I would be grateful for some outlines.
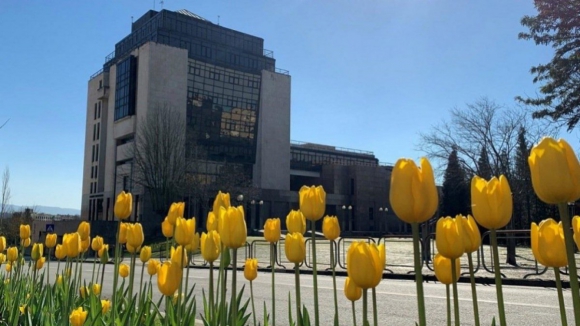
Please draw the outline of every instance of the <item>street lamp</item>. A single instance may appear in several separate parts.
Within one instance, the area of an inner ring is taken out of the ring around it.
[[[345,206],[347,205],[343,205],[342,208],[345,218],[345,225],[346,231],[352,231],[352,228],[350,215],[352,208],[352,206],[351,205]],[[348,216],[346,215],[347,213],[348,211]]]
[[[259,200],[259,201],[253,199],[250,201],[252,212],[252,220],[251,225],[252,223],[252,229],[256,229],[259,227],[255,224],[260,224],[258,219],[261,218],[261,214],[258,214],[257,215],[255,211],[259,209],[261,213],[261,208],[263,204],[263,200]]]
[[[379,212],[382,213],[384,212],[385,214],[385,218],[384,222],[385,228],[385,233],[388,233],[388,222],[386,218],[387,214],[389,210],[387,207],[379,207]],[[381,227],[383,225],[382,221],[381,223]]]

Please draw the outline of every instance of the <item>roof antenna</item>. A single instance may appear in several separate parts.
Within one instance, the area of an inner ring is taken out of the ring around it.
[[[161,6],[161,10],[163,10],[164,1],[162,0],[160,2]]]
[[[153,10],[155,10],[155,8],[156,0],[153,0]]]
[[[218,15],[218,27],[220,24],[220,15]]]
[[[134,18],[135,17],[131,16],[131,23],[133,23]]]

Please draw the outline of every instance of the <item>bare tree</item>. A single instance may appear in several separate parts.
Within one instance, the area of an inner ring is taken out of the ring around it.
[[[0,196],[0,218],[4,218],[9,208],[9,204],[11,197],[11,193],[9,185],[10,177],[10,171],[8,167],[5,167],[5,168],[2,175],[2,186],[0,190],[1,191]]]
[[[549,125],[545,122],[531,119],[530,112],[522,108],[508,108],[501,106],[489,99],[484,97],[463,107],[455,107],[450,110],[450,120],[442,122],[432,127],[430,131],[420,134],[420,142],[417,148],[424,152],[432,159],[439,172],[443,171],[448,158],[453,149],[456,149],[464,169],[471,175],[480,173],[481,152],[488,152],[492,175],[509,174],[512,165],[511,160],[517,148],[519,129],[525,128],[529,142],[535,142],[545,135],[554,133],[555,127]]]
[[[1,129],[8,123],[10,119],[9,119],[4,122],[4,123],[0,125],[0,129]]]
[[[151,201],[154,211],[161,213],[167,210],[170,204],[181,196],[183,191],[186,168],[185,149],[185,120],[182,113],[168,106],[161,106],[148,110],[146,118],[139,122],[134,142],[133,151],[133,157],[135,169],[133,176],[133,181],[147,192]]]

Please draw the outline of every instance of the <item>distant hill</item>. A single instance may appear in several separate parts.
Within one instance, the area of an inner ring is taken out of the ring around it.
[[[35,213],[42,213],[54,215],[80,215],[80,209],[63,208],[59,207],[43,206],[38,205],[38,206],[11,205],[10,206],[10,210],[15,212],[22,211],[26,208],[32,208]]]

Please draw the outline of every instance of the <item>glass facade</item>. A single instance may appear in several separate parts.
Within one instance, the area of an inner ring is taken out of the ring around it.
[[[136,59],[134,56],[130,56],[117,64],[115,101],[115,106],[114,117],[115,121],[130,115],[135,115],[136,78],[137,77],[136,64]]]
[[[329,146],[313,145],[301,145],[291,144],[291,168],[311,170],[319,170],[322,165],[346,165],[350,166],[354,165],[365,166],[378,166],[379,164],[378,159],[371,153],[359,153],[352,151],[351,152],[347,151],[337,150],[330,146],[330,148],[328,149],[323,148]]]

